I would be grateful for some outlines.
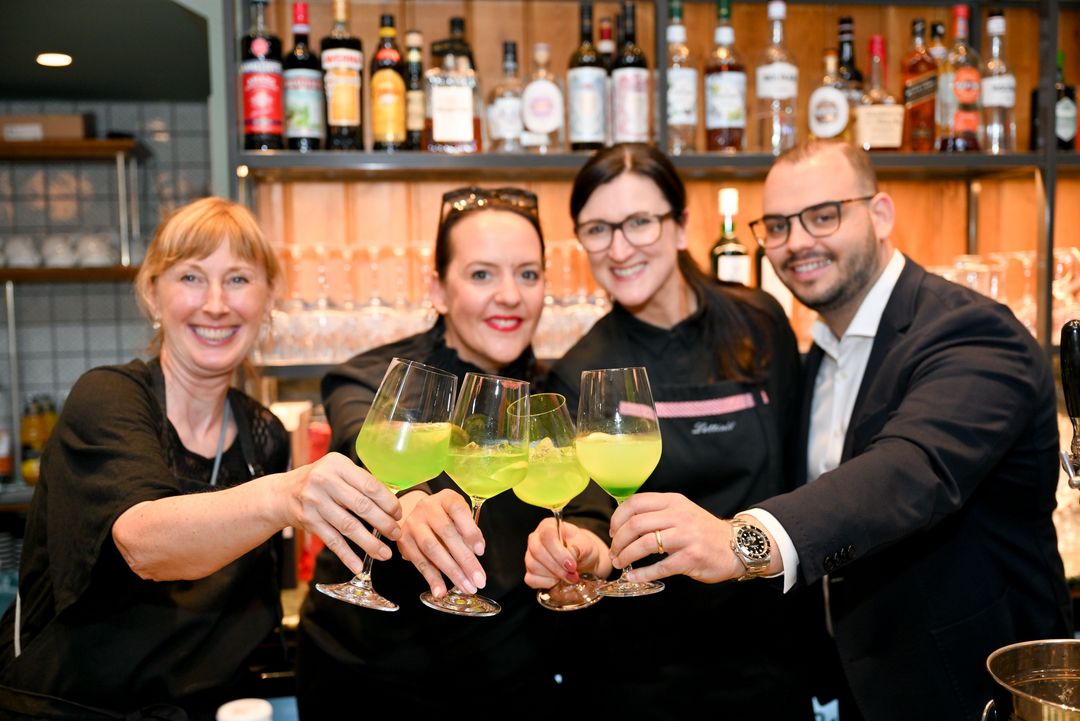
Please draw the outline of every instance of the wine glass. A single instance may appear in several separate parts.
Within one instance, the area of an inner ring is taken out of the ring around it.
[[[457,383],[455,375],[427,365],[395,357],[390,363],[356,440],[357,455],[371,474],[392,491],[399,492],[438,476],[446,464],[451,428],[449,421]],[[371,582],[372,556],[365,554],[362,572],[348,582],[335,584],[316,584],[317,590],[336,599],[375,610],[397,611],[399,606],[375,592]],[[373,530],[375,537],[380,538],[379,531]]]
[[[620,504],[634,494],[654,470],[661,456],[662,445],[657,416],[645,367],[582,371],[576,445],[578,460],[591,477]],[[627,564],[620,579],[601,585],[600,594],[606,596],[628,597],[652,594],[664,590],[661,582],[635,582],[626,578],[631,566]]]
[[[470,372],[465,375],[452,417],[450,441],[445,470],[464,493],[470,498],[474,522],[478,525],[480,509],[484,501],[515,486],[525,478],[528,467],[528,404],[529,382]],[[455,586],[441,599],[428,592],[421,594],[421,601],[431,608],[459,615],[482,617],[496,615],[501,609],[497,602],[476,594],[468,594]],[[509,407],[519,401],[519,414],[510,414]]]
[[[562,531],[562,511],[566,504],[587,488],[589,477],[578,462],[574,442],[574,428],[567,409],[565,397],[554,393],[543,393],[529,396],[528,430],[530,442],[528,471],[525,479],[513,488],[514,494],[525,503],[551,510],[554,514],[559,541],[564,545]],[[561,581],[551,588],[537,592],[537,601],[546,608],[558,611],[568,611],[587,607],[602,599],[598,592],[602,580],[590,574],[582,574],[577,584]],[[522,401],[510,408],[511,413],[520,413]]]

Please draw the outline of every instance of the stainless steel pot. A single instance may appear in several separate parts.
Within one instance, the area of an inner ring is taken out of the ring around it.
[[[1056,639],[1018,643],[996,650],[987,658],[987,668],[992,677],[1008,694],[996,694],[983,713],[984,721],[994,718],[992,711],[996,708],[998,721],[1080,721],[1080,640]]]

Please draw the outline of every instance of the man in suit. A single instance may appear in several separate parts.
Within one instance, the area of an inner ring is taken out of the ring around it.
[[[822,628],[811,658],[815,670],[833,668],[832,687],[841,700],[841,720],[976,719],[994,691],[984,661],[995,648],[1023,640],[1070,635],[1070,601],[1051,517],[1055,504],[1058,444],[1055,389],[1050,367],[1042,350],[1006,307],[927,272],[897,251],[889,238],[897,215],[891,197],[880,191],[867,153],[843,143],[816,141],[791,150],[776,160],[764,185],[764,217],[751,225],[783,283],[819,316],[806,368],[795,490],[766,501],[728,521],[714,517],[675,494],[638,494],[612,516],[612,554],[618,567],[661,549],[663,560],[631,573],[639,581],[682,573],[707,582],[762,576],[782,577],[784,592],[800,587],[823,608],[810,623]]]

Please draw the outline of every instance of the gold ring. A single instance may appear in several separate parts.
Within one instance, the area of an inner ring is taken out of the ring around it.
[[[655,530],[654,533],[657,546],[657,553],[662,554],[666,554],[664,547],[660,530]]]

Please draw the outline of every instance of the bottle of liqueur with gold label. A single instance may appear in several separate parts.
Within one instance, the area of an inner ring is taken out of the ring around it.
[[[396,42],[396,30],[393,14],[381,14],[380,19],[379,43],[374,52],[371,65],[371,105],[373,150],[392,152],[407,149],[406,111],[406,79],[403,59]]]
[[[427,111],[423,144],[425,151],[456,154],[481,152],[478,86],[476,75],[471,68],[467,57],[448,51],[441,56],[441,67],[429,69],[425,74],[425,84],[427,95]]]
[[[333,15],[334,21],[330,34],[322,39],[320,45],[326,103],[327,141],[326,147],[331,150],[363,150],[362,121],[362,79],[364,62],[361,40],[349,34],[348,25],[348,0],[333,0]]]
[[[926,43],[926,23],[921,17],[912,21],[912,48],[903,59],[901,68],[905,114],[904,122],[905,126],[903,150],[911,152],[929,152],[933,150],[935,130],[934,116],[937,86],[937,63],[929,52]]]
[[[251,31],[241,39],[241,79],[243,106],[244,150],[274,150],[283,148],[283,86],[280,39],[269,32],[265,25],[265,10],[269,0],[252,0],[252,13],[253,17]]]
[[[839,63],[837,50],[830,48],[825,51],[824,60],[824,73],[820,84],[810,95],[808,105],[808,123],[811,136],[816,139],[842,139],[849,142],[853,140],[854,111],[849,96],[845,91],[846,82],[839,77]]]

